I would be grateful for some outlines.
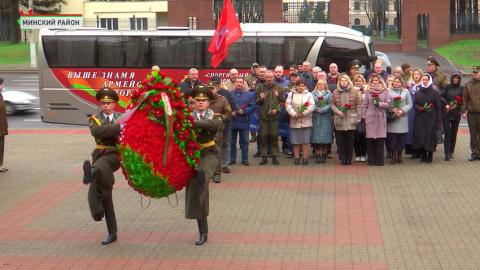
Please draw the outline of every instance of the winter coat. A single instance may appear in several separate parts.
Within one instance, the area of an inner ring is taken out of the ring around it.
[[[338,88],[334,91],[330,100],[331,109],[334,113],[334,122],[335,130],[339,131],[356,130],[357,126],[360,121],[361,113],[361,97],[356,87],[351,85],[345,90]],[[338,115],[342,107],[345,107],[346,103],[350,104],[351,108],[346,111],[344,118],[342,118]]]
[[[440,97],[442,105],[442,117],[445,119],[456,120],[460,119],[461,115],[461,107],[463,103],[463,92],[464,88],[461,84],[461,77],[460,73],[456,72],[451,75],[450,82],[440,93]],[[459,80],[458,84],[453,84],[453,78],[458,76]],[[447,112],[446,107],[447,105],[455,107]],[[460,103],[458,103],[458,99],[461,99]]]
[[[276,78],[275,77],[275,82],[283,89],[287,88],[287,87],[290,83],[290,81],[284,77],[282,77],[278,79]]]
[[[258,107],[259,114],[259,119],[268,121],[273,120],[278,120],[279,118],[280,103],[284,102],[284,97],[282,89],[274,81],[272,84],[268,85],[264,83],[257,85],[256,94],[256,100]],[[265,98],[263,99],[260,98],[260,93],[265,93]],[[273,115],[269,112],[276,109],[277,113]]]
[[[233,100],[237,108],[237,114],[232,117],[230,124],[230,129],[250,129],[250,118],[253,113],[255,109],[255,97],[253,93],[246,91],[239,91],[235,90],[231,92],[232,94]],[[243,114],[238,114],[238,109],[242,109]]]
[[[408,133],[409,129],[408,117],[409,113],[413,106],[413,103],[410,94],[410,92],[406,89],[397,90],[393,89],[388,89],[391,100],[390,109],[393,109],[396,103],[395,100],[396,97],[401,97],[399,104],[399,108],[404,112],[401,117],[397,119],[393,122],[387,124],[387,133]]]
[[[415,97],[414,107],[416,112],[413,131],[413,135],[412,148],[415,149],[423,148],[427,151],[434,152],[436,148],[436,133],[441,121],[441,104],[439,94],[438,92],[434,90],[432,86],[426,87],[421,86]],[[432,109],[428,111],[423,109],[425,104],[430,104],[434,105]]]
[[[290,117],[290,128],[303,128],[312,126],[312,114],[315,108],[315,102],[311,93],[306,89],[303,93],[299,93],[295,90],[289,93],[285,104],[286,110]],[[298,118],[294,118],[294,116],[297,112],[301,112],[303,108],[303,115]],[[305,108],[301,107],[305,106]]]
[[[182,92],[184,94],[188,92],[188,90],[191,90],[196,86],[204,84],[202,81],[198,80],[194,82],[191,82],[189,78],[187,78],[180,84],[180,88]]]
[[[414,109],[415,100],[415,96],[420,86],[417,84],[413,83],[411,87],[409,89],[410,96],[412,101],[412,110],[411,108],[408,114],[408,125],[407,144],[410,145],[411,145],[413,140],[413,130],[415,115],[416,113]]]
[[[331,115],[331,107],[329,103],[332,95],[331,91],[321,91],[315,90],[311,93],[315,102],[315,109],[313,113],[312,120],[312,126],[311,143],[316,144],[328,144],[332,143],[333,139],[333,121]],[[323,102],[318,98],[323,96]]]
[[[374,139],[381,138],[386,138],[386,131],[387,127],[386,118],[386,111],[390,105],[391,99],[387,89],[383,87],[383,90],[378,92],[373,92],[370,90],[365,93],[365,97],[363,102],[362,111],[362,118],[365,118],[366,138],[370,138]],[[379,102],[378,106],[374,106],[374,97],[371,95],[374,93],[378,94]]]
[[[8,125],[6,111],[6,105],[2,95],[0,92],[0,136],[4,136],[8,135]]]

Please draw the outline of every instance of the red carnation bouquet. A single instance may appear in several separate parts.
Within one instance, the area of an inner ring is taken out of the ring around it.
[[[318,99],[318,107],[321,108],[325,106],[324,96],[319,96]]]
[[[153,71],[132,95],[131,104],[127,107],[127,111],[118,121],[123,127],[117,147],[119,151],[122,170],[130,186],[143,195],[154,198],[161,198],[180,190],[188,184],[200,159],[200,145],[196,142],[197,134],[194,128],[193,117],[177,84],[164,74],[157,71]]]
[[[455,98],[450,102],[450,106],[455,108],[462,105],[463,103],[463,101],[462,96],[458,95],[459,96],[455,96]]]
[[[344,114],[350,110],[352,106],[350,105],[352,104],[346,103],[345,102],[344,106],[342,106],[339,108]]]
[[[394,98],[393,101],[393,107],[399,109],[401,108],[401,96],[398,96]]]
[[[299,106],[298,110],[301,114],[302,113],[306,110],[307,110],[310,105],[309,101],[306,102],[300,106]]]

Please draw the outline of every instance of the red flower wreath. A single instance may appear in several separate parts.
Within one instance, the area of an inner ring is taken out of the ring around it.
[[[131,105],[127,108],[127,112],[120,121],[124,123],[118,146],[122,170],[130,186],[143,195],[155,198],[167,196],[185,187],[188,183],[200,158],[200,145],[196,142],[197,134],[193,125],[193,118],[181,92],[176,84],[164,74],[157,71],[153,71],[133,94]]]

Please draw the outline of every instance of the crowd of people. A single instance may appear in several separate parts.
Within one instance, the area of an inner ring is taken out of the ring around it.
[[[342,73],[337,64],[331,63],[327,72],[306,62],[290,66],[287,75],[280,64],[271,70],[256,63],[252,64],[250,74],[245,77],[239,76],[239,71],[234,68],[230,70],[228,79],[223,83],[219,77],[212,77],[210,82],[203,82],[198,79],[198,70],[192,68],[180,86],[183,93],[187,95],[198,85],[206,85],[213,95],[209,108],[224,121],[223,129],[215,138],[220,149],[217,171],[213,180],[219,183],[221,173],[230,173],[229,165],[237,164],[237,143],[240,147],[240,163],[249,166],[248,145],[253,142],[257,142],[257,153],[253,156],[261,158],[258,165],[266,165],[270,157],[272,165],[279,165],[280,152],[292,158],[295,165],[307,165],[312,157],[317,164],[326,163],[332,156],[332,142],[336,141],[336,153],[341,164],[347,166],[355,162],[365,162],[373,166],[383,166],[386,158],[393,164],[402,163],[405,154],[426,163],[431,163],[438,144],[444,144],[444,160],[449,162],[454,156],[458,127],[462,116],[468,120],[470,135],[471,161],[480,160],[480,67],[473,67],[473,78],[463,86],[461,73],[454,72],[449,79],[439,68],[439,62],[433,57],[428,57],[425,70],[414,68],[407,63],[393,69],[391,74],[384,70],[381,61],[376,61],[372,70],[366,70],[363,75],[360,71],[362,64],[359,60],[352,60]]]

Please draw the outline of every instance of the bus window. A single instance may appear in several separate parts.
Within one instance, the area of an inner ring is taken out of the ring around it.
[[[166,37],[160,36],[158,37],[152,37],[150,45],[151,45],[152,64],[167,68],[202,67],[202,45],[203,37]]]
[[[52,68],[57,67],[96,67],[96,59],[95,55],[96,53],[95,46],[96,38],[91,36],[47,36],[43,38],[43,47],[45,51],[45,54],[48,65]]]
[[[229,69],[233,67],[238,68],[250,68],[252,63],[256,62],[256,37],[244,37],[231,45],[228,49],[228,55],[223,61],[217,68],[225,68]],[[211,37],[205,37],[205,62],[206,68],[213,68],[210,66],[212,54],[208,50],[209,45],[211,41]]]
[[[124,66],[124,61],[125,55],[122,50],[121,41],[121,36],[106,36],[102,37],[98,37],[97,43],[98,55],[98,67],[115,67],[119,68]]]
[[[122,46],[125,51],[125,67],[132,68],[146,68],[150,66],[148,59],[148,37],[137,36],[133,36],[129,37],[124,36],[122,39]]]
[[[273,67],[280,64],[286,67],[292,64],[300,63],[306,60],[312,46],[318,37],[290,37],[258,37],[259,59],[259,63],[268,67]]]
[[[368,52],[367,52],[365,44],[361,42],[349,39],[337,37],[326,37],[321,47],[317,61],[317,66],[319,66],[324,70],[328,70],[330,63],[336,63],[338,67],[341,72],[346,72],[346,67],[349,62],[354,59],[357,59],[365,63],[369,62]]]

